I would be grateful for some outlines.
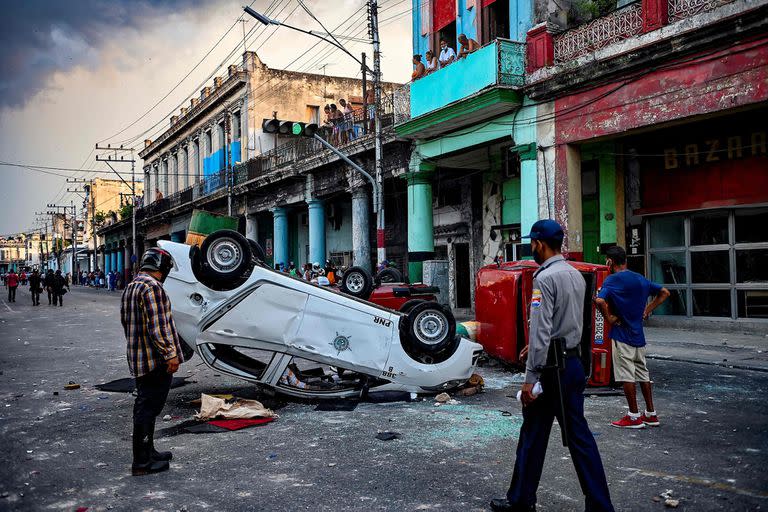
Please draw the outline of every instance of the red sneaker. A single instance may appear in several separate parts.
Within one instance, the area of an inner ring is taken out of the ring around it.
[[[640,419],[644,424],[649,426],[656,427],[660,425],[659,419],[657,415],[656,414],[649,416],[645,415],[645,413],[643,413],[640,418]]]
[[[645,424],[640,416],[636,419],[632,419],[629,415],[625,415],[624,417],[617,421],[612,422],[611,425],[615,427],[619,428],[640,429],[645,428]]]

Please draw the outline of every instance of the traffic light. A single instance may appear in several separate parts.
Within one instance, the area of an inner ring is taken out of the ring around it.
[[[264,119],[262,125],[263,133],[277,134],[287,136],[296,136],[313,137],[318,129],[318,125],[314,123],[309,123],[289,121],[282,121],[275,119]]]

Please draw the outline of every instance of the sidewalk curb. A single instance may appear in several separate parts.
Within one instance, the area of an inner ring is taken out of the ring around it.
[[[738,364],[729,364],[720,362],[700,361],[674,357],[652,354],[648,354],[647,357],[649,359],[669,361],[714,366],[718,366],[723,368],[744,370],[768,373],[768,368],[763,368]]]

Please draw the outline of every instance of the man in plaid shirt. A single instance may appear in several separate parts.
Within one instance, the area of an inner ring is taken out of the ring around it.
[[[173,377],[184,358],[179,338],[171,313],[171,305],[162,285],[172,266],[170,253],[158,248],[150,248],[142,257],[139,272],[122,294],[121,319],[127,342],[127,359],[131,374],[135,377],[137,393],[133,411],[133,455],[132,474],[136,476],[168,470],[172,452],[158,452],[154,449],[153,438],[156,418],[164,407]]]

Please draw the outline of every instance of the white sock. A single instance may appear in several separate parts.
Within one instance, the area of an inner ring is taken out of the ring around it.
[[[639,419],[641,415],[639,412],[635,413],[632,413],[631,411],[629,412],[628,413],[629,417],[634,420]]]
[[[645,410],[645,415],[648,417],[656,416],[656,412],[655,411],[651,411]]]

